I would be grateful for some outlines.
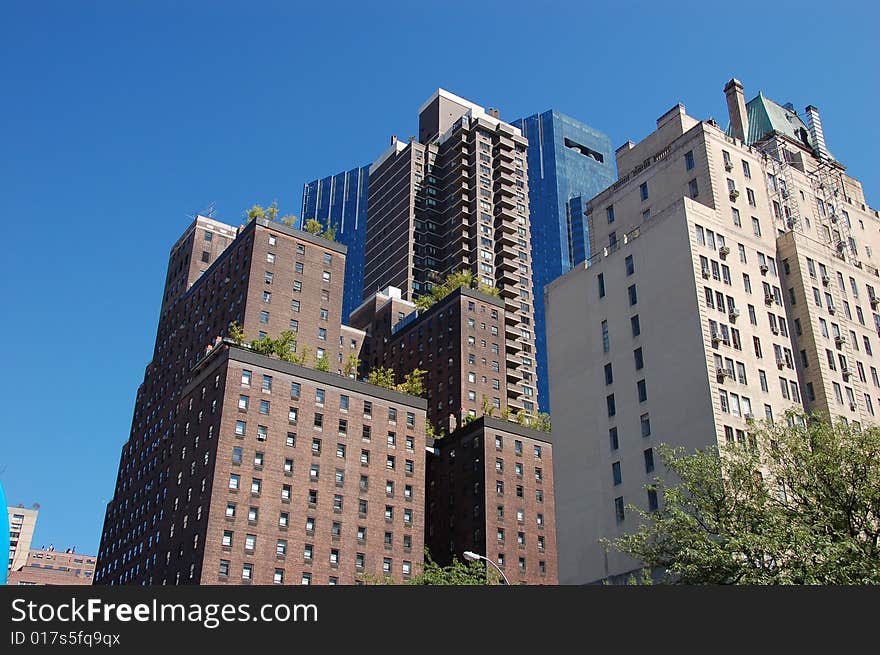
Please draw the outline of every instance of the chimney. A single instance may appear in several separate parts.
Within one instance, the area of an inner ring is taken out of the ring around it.
[[[734,78],[725,85],[724,90],[726,96],[730,121],[732,136],[739,139],[745,143],[748,132],[748,122],[742,82]]]
[[[810,105],[805,108],[806,116],[806,123],[816,155],[821,159],[834,159],[826,147],[819,111],[815,106]]]

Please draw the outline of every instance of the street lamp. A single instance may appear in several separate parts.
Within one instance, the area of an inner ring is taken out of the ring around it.
[[[505,584],[509,586],[510,584],[503,571],[494,561],[486,557],[470,551],[465,551],[463,554],[465,560],[472,562],[480,560],[483,560],[494,567],[499,573],[504,581]]]

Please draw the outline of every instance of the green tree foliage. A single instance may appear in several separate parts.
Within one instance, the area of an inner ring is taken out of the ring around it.
[[[258,204],[254,204],[246,213],[248,221],[256,219],[262,219],[266,217],[266,210],[262,206]]]
[[[379,367],[370,371],[367,377],[367,382],[382,387],[389,389],[394,389],[396,385],[394,381],[394,372],[392,369],[385,367]]]
[[[458,288],[475,288],[481,292],[494,297],[499,297],[501,292],[496,288],[487,286],[480,283],[475,283],[475,279],[473,273],[469,271],[457,271],[459,272],[450,273],[442,284],[434,286],[429,295],[421,296],[414,301],[419,312],[424,312],[437,302],[443,299]]]
[[[303,227],[304,230],[316,236],[320,236],[331,241],[335,241],[337,231],[336,227],[331,225],[325,230],[323,226],[319,220],[313,218],[306,221]]]
[[[546,432],[551,432],[551,416],[547,413],[539,413],[527,419],[528,421],[528,426],[534,429]]]
[[[343,366],[343,374],[349,377],[356,377],[361,363],[356,354],[350,353]]]
[[[291,228],[295,228],[299,218],[292,214],[282,216],[280,220],[281,223]]]
[[[411,585],[486,585],[491,583],[487,578],[485,565],[480,562],[463,562],[454,557],[451,565],[444,567],[435,562],[426,550],[423,571],[407,583]]]
[[[296,333],[290,330],[286,330],[281,333],[278,339],[273,341],[273,353],[284,361],[295,362],[296,337]]]
[[[392,368],[384,367],[377,367],[369,372],[367,378],[367,382],[375,385],[409,394],[421,396],[425,392],[424,383],[424,378],[426,371],[419,369],[415,369],[404,377],[404,381],[398,384],[395,381],[395,374]]]
[[[314,369],[325,372],[329,372],[330,370],[329,358],[325,355],[315,358],[315,364]]]
[[[426,375],[426,371],[421,369],[415,369],[405,376],[403,383],[397,385],[397,390],[406,393],[413,395],[420,396],[425,392],[424,383],[424,376]]]
[[[748,444],[729,444],[688,454],[680,449],[661,448],[661,458],[675,482],[656,479],[652,486],[663,498],[662,508],[654,512],[638,511],[643,522],[636,532],[604,543],[665,572],[670,581],[688,584],[880,584],[880,430],[791,414],[791,424],[753,424]]]
[[[245,335],[241,325],[236,321],[234,321],[229,324],[228,335],[237,345],[242,345],[245,339]]]
[[[426,436],[436,441],[441,439],[445,437],[446,435],[445,431],[441,428],[441,429],[436,428],[430,420],[431,419],[426,419]]]
[[[323,231],[323,227],[320,221],[314,218],[311,218],[306,221],[303,227],[304,230],[314,235],[319,236]]]
[[[257,353],[269,356],[270,355],[275,354],[275,342],[271,338],[265,337],[258,339],[253,339],[250,343],[250,349]]]

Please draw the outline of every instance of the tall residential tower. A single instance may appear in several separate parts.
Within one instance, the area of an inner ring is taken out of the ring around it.
[[[411,301],[428,293],[450,273],[469,270],[481,284],[499,289],[505,306],[504,353],[508,375],[514,378],[508,386],[506,405],[532,413],[537,412],[537,384],[527,168],[526,151],[528,144],[520,129],[500,120],[496,110],[483,108],[440,88],[420,107],[419,136],[404,143],[393,136],[391,145],[370,168],[364,298],[390,286],[402,290],[402,299]]]
[[[741,83],[732,79],[725,87],[731,125],[727,133],[713,120],[699,121],[677,104],[657,120],[656,130],[638,144],[627,142],[616,151],[619,179],[587,204],[592,257],[547,287],[547,309],[550,385],[554,403],[554,436],[560,582],[581,583],[623,578],[640,564],[600,546],[599,538],[613,538],[636,527],[637,518],[625,509],[630,503],[651,510],[664,500],[644,487],[661,472],[656,450],[661,443],[693,449],[728,442],[747,443],[754,420],[780,421],[789,409],[823,413],[855,423],[874,423],[880,407],[880,214],[866,205],[861,185],[828,153],[818,111],[809,105],[801,115],[760,95],[746,104]]]
[[[425,400],[360,382],[341,374],[348,356],[359,353],[363,333],[341,325],[346,248],[342,244],[260,218],[238,228],[199,216],[172,248],[153,357],[137,395],[130,435],[123,445],[114,494],[107,507],[95,575],[95,584],[354,584],[363,576],[403,580],[417,573],[423,559],[425,452]],[[297,336],[293,354],[306,360],[303,366],[288,352],[277,358],[229,340],[233,320],[241,324],[247,340],[277,337],[288,329]]]

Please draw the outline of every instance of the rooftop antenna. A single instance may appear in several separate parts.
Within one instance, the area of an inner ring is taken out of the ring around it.
[[[195,211],[192,213],[185,214],[187,218],[194,221],[199,216],[206,217],[212,219],[214,218],[215,208],[215,202],[213,201],[208,204],[206,209],[202,211]]]

